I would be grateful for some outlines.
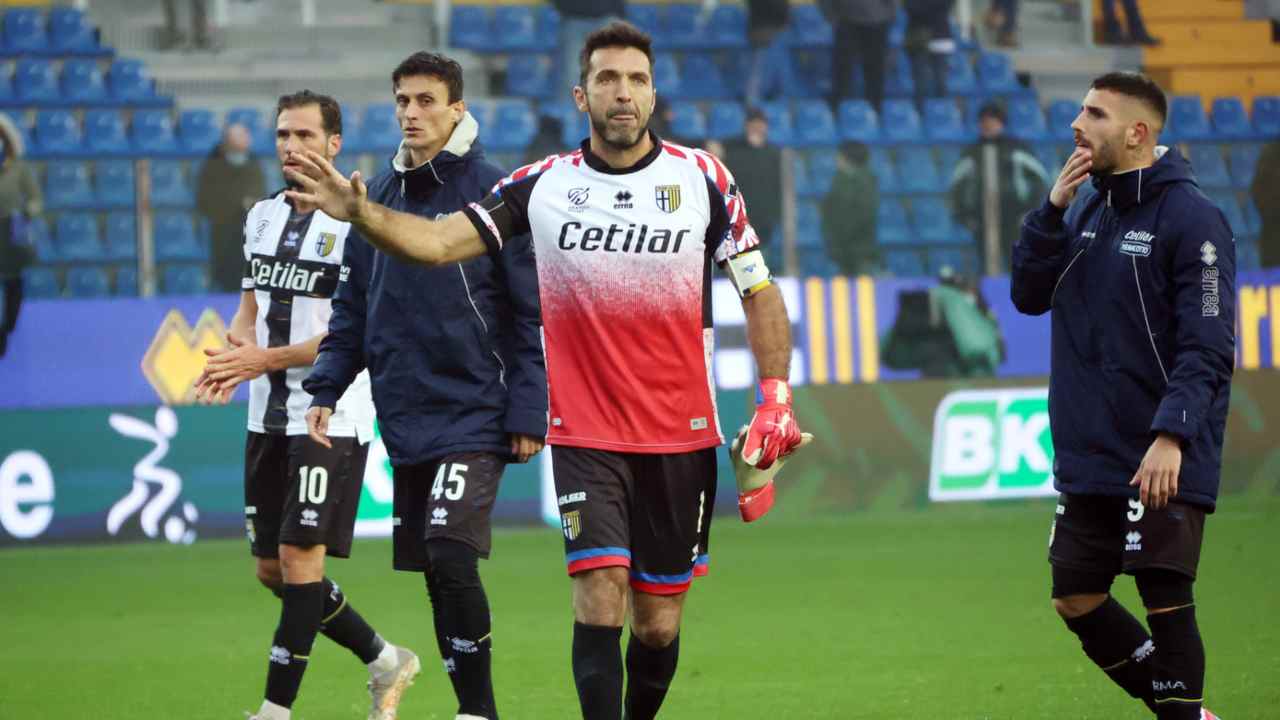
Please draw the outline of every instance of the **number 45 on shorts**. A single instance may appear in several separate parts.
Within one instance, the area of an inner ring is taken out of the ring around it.
[[[438,468],[431,489],[431,499],[438,501],[443,496],[446,500],[457,501],[463,497],[466,485],[466,479],[464,474],[469,469],[468,465],[457,463],[442,463]]]

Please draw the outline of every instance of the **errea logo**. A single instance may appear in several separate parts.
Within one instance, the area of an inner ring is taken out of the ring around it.
[[[1216,262],[1217,257],[1215,245],[1209,241],[1205,241],[1200,247],[1202,262],[1207,266],[1213,266]]]
[[[1137,551],[1141,551],[1142,547],[1141,543],[1142,537],[1140,533],[1136,531],[1131,531],[1125,535],[1126,544],[1124,549],[1126,552]]]
[[[442,526],[447,525],[448,509],[441,507],[437,507],[431,512],[432,517],[429,523],[434,526]]]
[[[318,527],[318,511],[308,508],[301,512],[300,524],[311,527]]]

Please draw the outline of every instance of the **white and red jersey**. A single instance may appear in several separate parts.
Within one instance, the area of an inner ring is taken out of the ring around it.
[[[655,148],[632,167],[614,170],[590,152],[587,142],[579,150],[524,166],[499,183],[490,196],[464,210],[492,252],[528,233],[534,244],[539,282],[550,401],[549,444],[638,453],[686,452],[722,444],[712,376],[711,282],[713,266],[756,247],[760,241],[748,222],[743,199],[727,169],[709,152],[661,142],[655,135]]]

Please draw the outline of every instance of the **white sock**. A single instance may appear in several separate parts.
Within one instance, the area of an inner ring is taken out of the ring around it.
[[[289,720],[291,715],[291,710],[273,703],[264,699],[264,700],[256,716],[261,720]]]
[[[384,646],[375,660],[368,665],[370,672],[376,674],[384,674],[394,670],[397,666],[397,655],[395,646],[384,640]]]

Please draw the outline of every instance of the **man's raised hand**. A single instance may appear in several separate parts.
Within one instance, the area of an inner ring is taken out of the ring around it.
[[[284,175],[295,187],[286,191],[286,195],[290,200],[316,206],[327,215],[341,221],[351,221],[361,216],[367,201],[367,188],[359,171],[353,172],[350,179],[346,178],[325,158],[309,149],[292,156],[299,168],[285,168]]]

